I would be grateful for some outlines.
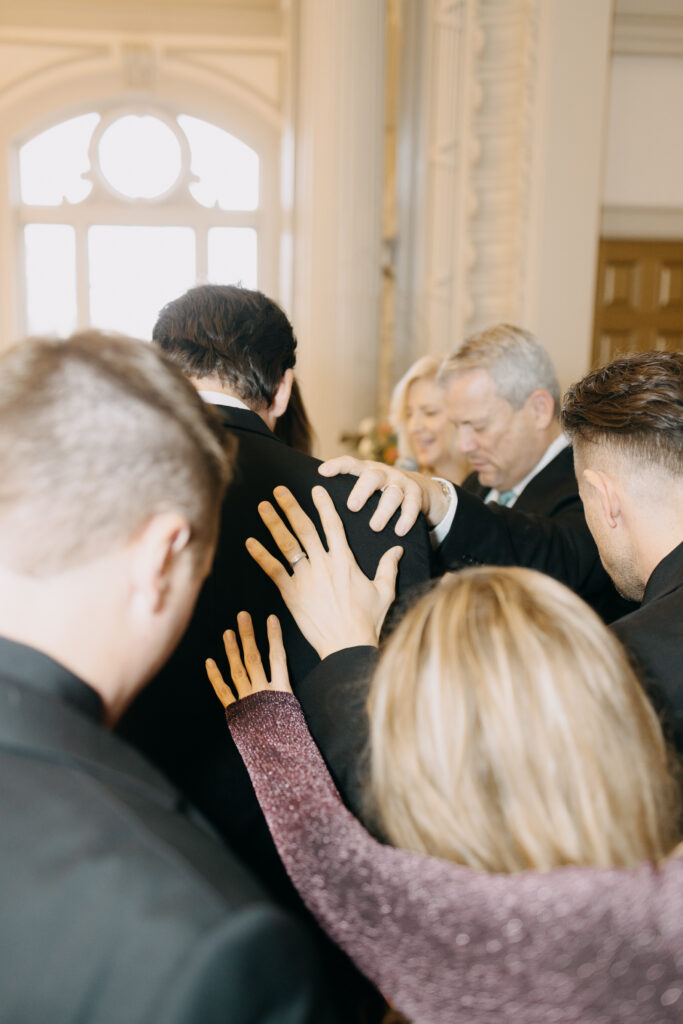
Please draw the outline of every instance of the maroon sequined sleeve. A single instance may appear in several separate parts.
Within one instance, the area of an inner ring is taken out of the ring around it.
[[[567,867],[544,874],[499,875],[479,873],[446,861],[380,845],[344,807],[308,730],[297,700],[288,694],[261,691],[231,706],[226,714],[230,729],[243,757],[281,857],[297,889],[322,926],[398,1009],[421,1024],[473,1024],[508,1021],[518,1024],[680,1024],[683,1019],[683,860],[675,858],[659,871],[648,864],[631,871]]]

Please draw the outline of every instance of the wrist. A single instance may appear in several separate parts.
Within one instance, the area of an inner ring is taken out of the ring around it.
[[[437,526],[447,515],[451,502],[451,493],[447,485],[441,480],[434,478],[427,478],[423,483],[423,512],[431,529]]]
[[[378,638],[374,631],[364,630],[360,630],[335,641],[326,639],[320,642],[316,647],[316,652],[322,660],[331,655],[345,649],[360,647],[373,647],[377,648],[379,644]]]

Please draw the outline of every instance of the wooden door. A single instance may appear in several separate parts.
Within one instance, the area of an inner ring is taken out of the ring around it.
[[[596,295],[592,360],[595,367],[624,354],[655,349],[673,351],[683,351],[683,242],[602,239],[600,243]]]

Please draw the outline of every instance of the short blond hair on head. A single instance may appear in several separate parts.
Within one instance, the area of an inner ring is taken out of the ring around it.
[[[546,390],[553,397],[555,417],[560,417],[560,390],[557,375],[550,356],[537,338],[529,331],[509,323],[500,323],[468,337],[457,350],[443,361],[437,380],[445,386],[454,377],[478,370],[484,370],[488,372],[496,384],[497,393],[515,409],[520,409],[533,392],[539,390]]]
[[[380,828],[393,844],[493,872],[551,869],[563,865],[628,866],[665,857],[677,840],[679,793],[660,725],[616,638],[578,597],[552,579],[531,570],[516,568],[478,568],[447,576],[411,609],[389,640],[372,681],[368,703],[371,727],[370,797]]]
[[[206,407],[185,377],[147,342],[91,330],[61,341],[32,337],[0,355],[0,564],[11,571],[34,576],[49,576],[97,558],[132,538],[156,514],[173,510],[185,516],[191,528],[191,549],[197,562],[215,542],[222,496],[231,472],[233,447],[214,412]]]

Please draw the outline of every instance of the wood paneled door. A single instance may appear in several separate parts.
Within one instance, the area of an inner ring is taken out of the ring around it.
[[[603,239],[600,243],[594,324],[592,361],[594,366],[602,365],[623,354],[654,349],[683,352],[683,242]]]

